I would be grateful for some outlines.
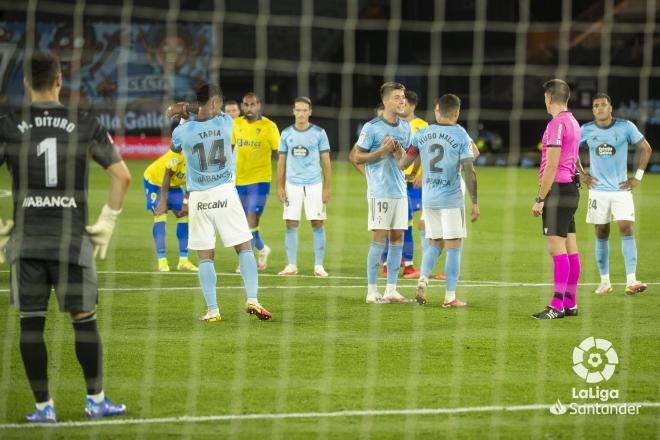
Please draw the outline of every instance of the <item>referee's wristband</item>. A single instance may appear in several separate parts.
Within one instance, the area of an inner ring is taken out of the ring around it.
[[[535,202],[538,203],[544,203],[545,199],[540,197],[541,196],[537,196],[535,199]]]
[[[638,169],[635,174],[634,177],[636,180],[641,181],[643,177],[645,171],[641,169]]]

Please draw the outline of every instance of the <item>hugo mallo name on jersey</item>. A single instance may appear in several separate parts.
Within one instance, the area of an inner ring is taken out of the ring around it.
[[[422,197],[424,209],[435,209],[458,208],[463,206],[464,196],[461,189],[460,168],[460,162],[464,159],[472,159],[471,140],[466,131],[459,125],[432,124],[425,128],[418,130],[412,140],[408,155],[414,158],[420,155],[423,175],[423,188]]]

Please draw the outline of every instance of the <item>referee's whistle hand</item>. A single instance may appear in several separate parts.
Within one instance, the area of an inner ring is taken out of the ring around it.
[[[536,217],[542,215],[544,204],[543,202],[539,203],[535,203],[532,208],[532,214]]]

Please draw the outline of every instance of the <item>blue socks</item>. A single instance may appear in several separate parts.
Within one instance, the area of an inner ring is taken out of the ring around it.
[[[257,301],[258,281],[257,266],[252,249],[248,250],[241,250],[238,255],[241,275],[245,286],[247,299]],[[201,271],[201,261],[200,263],[200,273]]]
[[[213,260],[209,259],[204,259],[199,261],[199,270],[198,275],[201,287],[208,309],[218,309],[216,289],[217,278],[214,265]],[[255,259],[252,250],[243,250],[238,253],[241,275],[243,279],[247,297],[250,300],[257,300],[258,281],[257,268]]]
[[[421,275],[427,277],[427,278],[431,276],[434,267],[436,263],[442,252],[441,248],[436,246],[427,244],[426,248],[423,255],[421,269]]]
[[[622,252],[624,259],[625,267],[626,271],[626,275],[635,274],[636,272],[637,257],[637,253],[636,244],[634,236],[622,236],[621,239]]]
[[[185,258],[188,256],[188,222],[187,218],[179,219],[177,224],[176,233],[178,239],[179,245],[179,256]]]
[[[609,274],[609,239],[601,239],[597,238],[595,245],[595,254],[598,268],[601,276]],[[623,247],[623,238],[626,237],[622,237],[622,249]],[[624,252],[624,259],[625,257],[625,250]],[[634,240],[633,245],[634,247]]]
[[[429,244],[428,240],[426,238],[425,234],[425,230],[420,230],[420,238],[422,253],[422,255],[424,255]]]
[[[324,259],[326,242],[326,238],[325,234],[324,227],[320,227],[318,228],[313,228],[313,238],[314,246],[315,262],[315,266],[319,265],[323,265]]]
[[[287,228],[285,234],[285,247],[288,260],[288,263],[297,266],[298,235],[298,227],[294,228]]]
[[[297,266],[298,233],[298,227],[294,228],[287,228],[285,234],[285,245],[288,263]],[[325,253],[326,239],[324,227],[320,227],[318,228],[313,228],[313,237],[315,261],[314,265],[323,265]]]
[[[385,244],[383,243],[372,242],[369,251],[367,261],[367,269],[368,285],[375,285],[376,283],[380,259],[381,255],[385,248]],[[398,267],[398,262],[395,266]]]
[[[155,216],[152,230],[153,236],[154,241],[158,258],[166,258],[165,236],[166,237],[166,215],[161,215],[159,216]]]
[[[403,244],[403,251],[402,255],[405,263],[409,263],[413,261],[414,250],[414,246],[413,233],[412,226],[410,226],[404,231]]]
[[[199,270],[198,275],[200,284],[208,309],[218,309],[216,291],[217,278],[214,266],[213,260],[209,259],[204,259],[199,261]],[[255,272],[256,270],[256,264],[255,266]]]
[[[258,227],[251,229],[251,231],[253,236],[252,243],[252,247],[257,249],[258,250],[262,250],[264,247],[264,243],[260,236],[259,229],[259,227]]]
[[[390,241],[389,246],[387,261],[388,268],[387,275],[387,285],[396,285],[399,272],[399,268],[402,254],[402,244],[395,244]]]
[[[455,291],[459,275],[460,269],[460,255],[461,253],[459,248],[447,248],[446,251],[445,272],[446,278],[446,291]]]

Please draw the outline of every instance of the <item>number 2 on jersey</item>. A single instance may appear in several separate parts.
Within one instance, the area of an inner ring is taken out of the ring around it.
[[[434,144],[430,146],[429,150],[432,154],[438,151],[438,153],[434,158],[430,160],[429,167],[430,165],[430,171],[435,172],[444,172],[443,168],[437,166],[436,164],[444,158],[444,147],[439,144]]]
[[[45,183],[46,187],[56,187],[58,182],[57,169],[57,138],[46,138],[37,145],[37,157],[45,154]]]
[[[193,146],[192,150],[193,154],[199,155],[200,171],[206,171],[209,165],[219,165],[219,169],[224,168],[227,160],[224,147],[224,139],[216,139],[213,143],[211,148],[208,163],[203,143],[199,143]]]

